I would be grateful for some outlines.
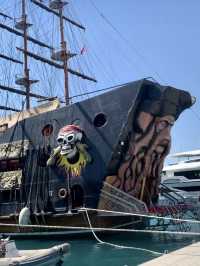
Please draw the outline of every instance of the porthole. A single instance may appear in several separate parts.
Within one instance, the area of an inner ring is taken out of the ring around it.
[[[60,188],[58,192],[58,197],[61,199],[63,199],[67,197],[67,190],[64,188]]]
[[[96,115],[93,122],[94,126],[100,128],[98,127],[103,127],[107,122],[107,118],[105,114],[104,113],[100,113]]]
[[[48,124],[44,126],[42,130],[42,135],[46,137],[50,136],[52,134],[53,130],[53,126],[50,124]]]

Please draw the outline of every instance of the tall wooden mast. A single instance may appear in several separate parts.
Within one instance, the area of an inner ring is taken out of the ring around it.
[[[0,84],[0,90],[6,91],[10,93],[21,95],[26,97],[26,107],[30,109],[30,98],[35,98],[43,100],[52,100],[52,98],[37,94],[30,91],[30,85],[35,82],[37,81],[35,80],[30,80],[29,76],[28,61],[28,55],[27,46],[28,40],[33,43],[45,48],[52,49],[53,47],[47,44],[28,35],[27,34],[27,28],[31,25],[27,23],[26,9],[25,0],[23,0],[22,3],[22,16],[19,20],[15,22],[14,28],[4,24],[0,23],[0,28],[18,36],[23,37],[24,43],[24,49],[22,49],[24,53],[24,58],[23,62],[15,58],[8,56],[10,55],[0,53],[0,59],[6,60],[16,64],[19,64],[24,65],[24,73],[23,77],[17,77],[15,81],[16,84],[21,86],[22,85],[27,88],[26,91],[7,86],[3,84]],[[0,105],[0,110],[16,111],[20,111],[19,109],[11,107],[5,106]],[[6,14],[0,12],[0,16],[2,16],[9,19],[14,21],[14,19]]]
[[[16,77],[15,82],[16,85],[23,86],[25,90],[18,89],[8,86],[4,84],[0,84],[0,90],[8,91],[8,92],[24,96],[26,97],[26,107],[28,110],[31,106],[30,99],[34,98],[51,101],[53,99],[48,97],[31,92],[31,85],[39,80],[31,80],[30,77],[28,63],[28,56],[34,59],[54,67],[60,69],[64,72],[64,92],[65,104],[68,105],[69,103],[69,90],[68,77],[69,73],[83,79],[95,82],[97,82],[95,78],[89,76],[70,68],[68,64],[68,60],[76,55],[75,53],[71,53],[68,49],[67,44],[65,40],[64,27],[64,21],[82,30],[85,30],[84,26],[71,19],[63,15],[63,10],[64,6],[68,3],[63,0],[49,0],[49,6],[45,5],[42,1],[38,0],[30,0],[31,2],[47,12],[51,13],[59,18],[60,26],[60,48],[56,49],[52,46],[42,41],[32,37],[28,33],[28,29],[32,24],[28,23],[27,19],[26,8],[27,0],[21,0],[21,4],[22,14],[20,19],[16,20],[6,14],[0,12],[0,16],[15,21],[14,28],[9,26],[4,23],[0,23],[0,29],[4,30],[23,38],[23,48],[16,47],[18,51],[23,52],[23,62],[6,54],[0,54],[0,59],[10,61],[16,64],[20,64],[24,66],[23,71],[23,76],[21,75]],[[32,52],[28,50],[28,44],[29,40],[32,43],[44,48],[50,49],[51,53],[51,59],[46,58]],[[4,106],[0,106],[0,110],[8,110],[17,111],[19,110],[11,107]]]
[[[65,4],[64,2],[62,5],[62,1],[59,9],[60,21],[60,26],[61,42],[61,46],[63,54],[63,60],[64,78],[64,90],[65,104],[68,105],[69,103],[69,87],[68,70],[68,62],[67,48],[67,44],[65,40],[64,31],[63,14],[63,8]]]
[[[25,49],[24,58],[24,78],[25,82],[24,85],[26,89],[26,109],[29,109],[30,107],[30,88],[29,75],[28,62],[27,49],[28,44],[27,35],[27,29],[28,25],[27,23],[26,6],[26,0],[22,0],[22,20],[24,25],[23,29],[24,39],[24,51]]]

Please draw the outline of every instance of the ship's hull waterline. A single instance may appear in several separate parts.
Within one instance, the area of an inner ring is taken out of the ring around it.
[[[113,234],[120,233],[120,231],[116,232],[111,230],[114,229],[142,228],[142,221],[140,217],[136,217],[124,215],[100,215],[93,211],[88,211],[88,218],[84,210],[80,212],[76,214],[67,213],[59,214],[38,214],[31,217],[32,222],[31,225],[19,225],[17,221],[19,216],[5,217],[0,217],[0,230],[1,234],[5,236],[9,236],[13,238],[43,238],[41,237],[50,238],[57,237],[61,238],[70,237],[85,237],[92,236],[92,231],[102,234]]]

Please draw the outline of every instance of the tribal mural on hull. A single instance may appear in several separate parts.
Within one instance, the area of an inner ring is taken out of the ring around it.
[[[108,188],[108,184],[146,203],[148,206],[158,198],[159,190],[160,178],[164,160],[170,150],[171,142],[171,129],[175,121],[183,110],[191,106],[192,102],[191,96],[186,91],[178,91],[171,87],[167,87],[162,92],[158,86],[157,90],[154,88],[144,91],[140,102],[134,112],[129,111],[129,130],[123,135],[124,139],[120,141],[120,145],[118,145],[118,151],[114,152],[112,159],[108,168],[108,175],[105,180],[102,191],[109,193]],[[107,208],[111,208],[112,204],[109,205],[101,196],[98,207],[102,209]]]
[[[71,176],[80,176],[83,168],[85,168],[86,164],[91,162],[92,161],[91,157],[87,151],[87,147],[88,148],[86,144],[82,143],[84,133],[80,127],[75,125],[68,125],[60,129],[57,139],[58,147],[54,149],[54,150],[47,162],[47,165],[50,166],[56,165],[58,167],[64,168],[66,172],[67,173]]]

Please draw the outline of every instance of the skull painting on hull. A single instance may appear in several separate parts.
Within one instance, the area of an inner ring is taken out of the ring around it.
[[[48,166],[52,166],[55,165],[59,167],[64,168],[66,172],[72,176],[80,176],[81,174],[82,169],[85,168],[86,164],[91,162],[91,158],[88,152],[87,151],[87,145],[83,143],[82,142],[84,133],[80,127],[75,125],[68,125],[60,129],[57,139],[58,147],[54,149],[53,153],[48,160],[47,163]]]
[[[57,138],[57,142],[59,145],[61,150],[60,153],[61,155],[65,155],[68,159],[75,157],[78,152],[78,148],[76,147],[76,143],[79,142],[81,142],[83,135],[83,134],[79,127],[73,125],[69,125],[69,126],[64,127],[60,130]]]

